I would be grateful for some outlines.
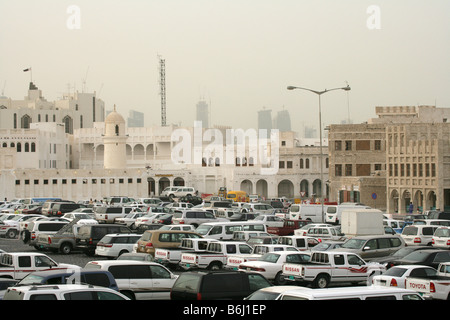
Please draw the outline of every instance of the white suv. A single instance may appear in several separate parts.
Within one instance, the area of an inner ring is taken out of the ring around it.
[[[437,248],[450,249],[450,227],[446,227],[442,226],[443,227],[440,227],[436,230],[432,239],[432,246]]]
[[[162,191],[161,196],[168,197],[174,197],[175,195],[175,191],[176,191],[181,187],[177,186],[179,187],[167,187]]]
[[[131,299],[142,300],[169,300],[171,289],[178,276],[174,274],[168,269],[158,263],[152,262],[135,261],[129,260],[114,260],[106,261],[102,260],[88,262],[85,267],[87,269],[98,269],[110,271],[115,279],[119,288],[119,291]]]
[[[241,212],[245,212],[250,213],[255,212],[253,213],[268,214],[274,214],[275,210],[271,205],[263,203],[244,203],[241,209]]]
[[[110,257],[116,258],[122,254],[127,253],[133,252],[133,247],[137,242],[141,236],[140,234],[107,234],[98,242],[96,247],[95,254],[99,256]]]
[[[58,285],[22,286],[8,288],[2,300],[131,300],[115,290],[109,288],[89,285],[63,284]]]
[[[195,196],[196,194],[196,190],[192,187],[177,187],[179,188],[175,191],[174,196],[178,198],[182,197],[191,196]]]
[[[198,227],[200,224],[208,222],[227,222],[230,220],[223,218],[218,218],[212,213],[208,211],[204,210],[176,210],[173,215],[172,222],[174,224],[189,224],[195,226],[193,227]]]
[[[427,246],[431,245],[434,232],[435,232],[438,226],[425,225],[418,225],[414,224],[405,227],[402,232],[401,235],[405,242],[409,246]]]

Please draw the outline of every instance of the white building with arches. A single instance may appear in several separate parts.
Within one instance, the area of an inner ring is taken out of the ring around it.
[[[202,194],[215,194],[220,187],[226,186],[228,190],[244,190],[251,194],[256,193],[265,198],[284,196],[291,198],[309,199],[326,195],[327,189],[320,185],[320,160],[324,161],[324,178],[328,175],[328,160],[325,142],[322,156],[317,142],[301,142],[293,132],[281,132],[276,141],[267,139],[260,143],[269,161],[265,164],[258,160],[258,154],[253,153],[251,145],[244,138],[243,149],[235,138],[231,147],[225,140],[211,148],[211,141],[205,138],[208,132],[213,132],[216,137],[225,137],[232,128],[226,127],[209,128],[179,127],[174,125],[137,128],[126,127],[123,117],[116,111],[109,114],[104,122],[95,122],[92,128],[76,128],[73,135],[64,134],[64,127],[56,123],[52,128],[54,134],[41,143],[44,127],[33,123],[33,129],[18,129],[23,140],[31,131],[36,139],[37,150],[44,150],[45,155],[36,151],[36,161],[27,167],[21,164],[20,152],[10,147],[9,140],[6,148],[15,155],[14,165],[0,171],[0,181],[4,182],[0,188],[0,196],[10,198],[42,196],[58,196],[68,199],[80,200],[88,198],[97,199],[113,195],[125,195],[133,197],[146,197],[152,195],[159,195],[165,187],[175,185],[193,186]],[[200,144],[191,148],[188,161],[175,161],[174,156],[177,152],[178,140],[174,139],[174,134],[181,131],[191,138],[200,137]],[[54,151],[62,151],[59,158],[46,159]],[[233,156],[231,160],[226,157],[230,151]],[[50,161],[52,167],[42,167]]]

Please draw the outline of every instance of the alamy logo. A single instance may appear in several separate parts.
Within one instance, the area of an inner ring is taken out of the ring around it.
[[[366,24],[368,29],[373,30],[377,29],[377,30],[381,29],[381,10],[379,6],[375,5],[372,5],[367,8],[366,12],[371,15],[367,18]]]
[[[203,130],[201,121],[194,122],[193,134],[187,129],[177,129],[172,132],[171,141],[175,143],[171,152],[171,158],[173,163],[178,164],[191,164],[200,165],[209,159],[213,160],[214,164],[239,165],[248,165],[258,169],[260,174],[265,175],[273,175],[278,172],[279,160],[279,131],[275,129],[269,131],[264,129],[257,130],[253,129],[226,129],[224,134],[222,130],[213,128]]]
[[[81,17],[80,15],[81,11],[79,6],[75,5],[71,5],[67,8],[66,12],[71,15],[67,18],[66,24],[67,28],[71,30],[80,29],[81,27]]]

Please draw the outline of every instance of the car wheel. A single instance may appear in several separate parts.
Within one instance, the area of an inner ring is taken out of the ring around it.
[[[323,275],[318,275],[314,281],[314,284],[313,284],[315,288],[327,288],[329,283],[329,279],[328,276],[321,274]]]
[[[13,229],[9,229],[6,235],[6,236],[11,239],[14,238],[16,238],[17,234],[17,231]]]
[[[220,270],[221,268],[221,264],[218,262],[213,262],[208,266],[208,270],[215,271]]]
[[[70,254],[72,251],[72,245],[69,243],[63,243],[60,248],[60,252],[63,254]]]
[[[283,276],[281,271],[279,272],[278,272],[274,280],[274,283],[277,285],[284,285],[288,282],[287,281],[284,276]]]
[[[23,231],[21,237],[23,242],[26,244],[28,243],[30,238],[30,234],[28,230],[24,230],[26,231]]]

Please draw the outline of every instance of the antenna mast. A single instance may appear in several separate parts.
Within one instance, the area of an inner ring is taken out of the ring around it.
[[[159,78],[160,85],[161,105],[161,126],[166,126],[166,98],[165,77],[165,59],[162,59],[161,56],[158,56],[159,60],[159,68],[160,80]]]

